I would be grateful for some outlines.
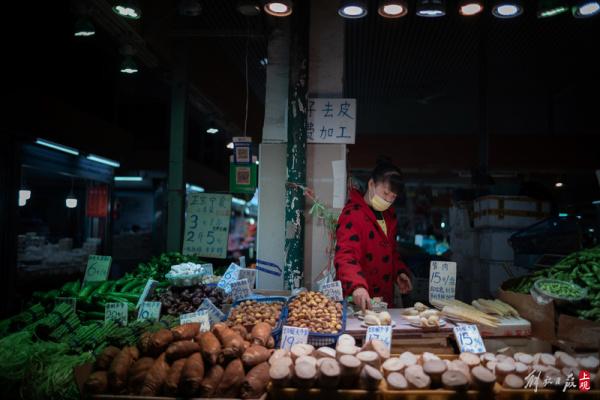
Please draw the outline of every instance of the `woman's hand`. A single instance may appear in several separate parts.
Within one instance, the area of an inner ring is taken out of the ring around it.
[[[397,278],[396,282],[399,287],[401,295],[402,294],[408,294],[411,290],[412,292],[412,284],[410,279],[405,273],[401,273]]]
[[[365,288],[361,287],[359,287],[354,290],[352,294],[353,301],[356,305],[360,307],[363,312],[366,309],[371,309],[371,300],[368,292]]]

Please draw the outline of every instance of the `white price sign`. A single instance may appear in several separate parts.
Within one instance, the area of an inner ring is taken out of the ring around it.
[[[154,280],[150,279],[147,282],[141,295],[136,306],[136,309],[139,309],[140,305],[144,302],[145,302],[147,297],[151,295],[153,293],[154,289],[158,283],[159,282]]]
[[[456,262],[436,261],[432,261],[430,264],[429,291],[429,301],[436,300],[446,300],[455,298],[455,291],[457,266]]]
[[[283,326],[282,331],[282,337],[281,341],[280,348],[290,350],[293,345],[298,344],[305,344],[308,342],[309,328],[302,328],[287,326]]]
[[[200,323],[200,332],[205,332],[210,330],[210,322],[207,313],[203,310],[192,313],[182,314],[180,317],[180,325],[191,323]]]
[[[226,258],[231,215],[231,204],[232,196],[228,194],[193,193],[187,195],[187,201],[183,249],[183,254],[194,254],[202,257],[219,258],[223,259]]]
[[[61,304],[63,303],[68,304],[72,307],[73,311],[76,311],[76,298],[72,297],[57,297],[55,300],[55,305]]]
[[[328,283],[321,285],[321,292],[325,295],[331,299],[335,301],[343,301],[343,294],[341,282],[340,280]]]
[[[238,274],[241,267],[234,263],[231,263],[223,276],[218,283],[217,287],[221,288],[226,292],[224,293],[230,294],[231,290],[231,283],[232,283],[238,280]]]
[[[224,320],[226,315],[218,308],[214,305],[210,299],[205,298],[201,304],[197,311],[205,311],[208,315],[211,324],[215,324]]]
[[[250,288],[254,288],[256,277],[256,269],[243,268],[238,271],[238,280],[242,280],[245,279],[247,280],[250,287]]]
[[[144,301],[141,305],[138,312],[138,320],[147,320],[158,321],[160,318],[161,302],[148,302]]]
[[[485,353],[486,351],[484,343],[477,326],[470,324],[460,324],[453,328],[454,334],[458,345],[461,352],[469,352],[477,354]]]
[[[236,281],[231,284],[231,295],[234,301],[240,300],[248,297],[252,294],[252,290],[251,290],[249,285],[247,279],[243,279]]]
[[[127,303],[106,303],[105,308],[105,322],[111,320],[116,322],[122,325],[127,325],[128,321],[128,308]]]
[[[369,326],[367,329],[367,333],[365,339],[365,343],[375,339],[384,342],[391,351],[392,333],[392,326],[388,325],[386,326]]]

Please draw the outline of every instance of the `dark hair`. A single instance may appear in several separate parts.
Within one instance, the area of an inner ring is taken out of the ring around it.
[[[394,194],[399,194],[402,189],[402,174],[399,168],[392,163],[389,158],[379,157],[377,160],[376,165],[371,174],[371,179],[376,183],[387,183],[390,185],[390,189]]]

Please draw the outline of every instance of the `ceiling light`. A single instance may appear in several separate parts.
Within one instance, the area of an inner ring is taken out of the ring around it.
[[[139,176],[115,176],[114,179],[114,181],[119,182],[139,182],[143,181],[143,177]]]
[[[584,18],[594,16],[600,12],[600,1],[580,0],[573,6],[573,15],[577,18]]]
[[[210,127],[205,131],[210,134],[215,134],[219,132],[219,129],[218,128]]]
[[[563,187],[563,182],[558,181],[558,182],[555,183],[555,187],[559,188]]]
[[[440,17],[444,16],[446,12],[445,9],[445,5],[444,0],[418,0],[416,8],[416,12],[418,16],[425,17]]]
[[[31,191],[27,189],[22,189],[20,190],[19,191],[19,198],[24,198],[25,200],[29,200],[31,197]]]
[[[202,10],[202,6],[198,0],[181,0],[178,7],[180,15],[188,17],[194,17],[200,15]]]
[[[232,197],[232,203],[243,206],[247,205],[245,200],[234,197]]]
[[[378,11],[379,15],[386,18],[397,18],[405,16],[408,12],[408,6],[406,0],[381,0],[379,4]]]
[[[346,0],[342,0],[338,12],[339,15],[345,18],[352,19],[356,19],[361,18],[366,16],[368,12],[366,4],[362,1]]]
[[[523,13],[523,9],[519,1],[513,0],[501,0],[496,2],[492,10],[492,14],[498,18],[502,18],[504,19],[517,17]]]
[[[136,62],[132,55],[125,55],[120,68],[120,72],[126,74],[133,74],[138,72],[139,70]]]
[[[141,16],[141,10],[137,4],[134,0],[123,0],[115,2],[117,3],[112,8],[115,13],[125,18],[138,20]]]
[[[537,15],[538,18],[543,18],[552,17],[566,12],[570,9],[566,5],[564,0],[540,0],[538,4],[538,8]]]
[[[44,139],[40,138],[36,139],[36,144],[37,144],[51,148],[57,150],[70,154],[78,156],[79,155],[79,151],[77,149],[49,141]]]
[[[88,154],[87,159],[110,166],[116,168],[120,167],[120,163],[116,161],[109,159],[93,154]]]
[[[71,191],[65,200],[65,203],[66,207],[72,209],[77,207],[78,201],[76,197],[74,195]]]
[[[567,213],[560,213],[557,215],[561,218],[565,218],[569,216],[569,214]]]
[[[459,6],[459,13],[464,16],[472,16],[480,13],[483,9],[483,5],[481,1],[467,0],[462,0]]]
[[[91,36],[95,34],[95,28],[90,19],[85,17],[81,17],[76,21],[75,25],[74,36],[77,37],[86,37]]]
[[[18,206],[21,207],[25,206],[27,202],[27,200],[21,197],[19,197],[18,202]]]
[[[239,13],[245,16],[250,17],[256,16],[260,14],[260,7],[257,2],[258,1],[248,0],[241,0],[243,1],[238,1],[237,7],[236,7]]]
[[[190,192],[204,192],[205,190],[203,187],[187,183],[186,186],[186,190]]]
[[[233,142],[231,142],[227,144],[226,147],[228,149],[233,149],[234,147],[234,146]]]
[[[265,67],[268,65],[268,58],[264,57],[266,58],[263,58],[259,61],[262,66]]]
[[[277,1],[267,1],[264,6],[264,9],[267,14],[277,17],[283,17],[288,16],[292,14],[292,4],[291,0],[279,0]]]

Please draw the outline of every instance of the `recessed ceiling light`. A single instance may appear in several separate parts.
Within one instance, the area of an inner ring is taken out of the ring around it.
[[[483,11],[483,6],[481,2],[482,1],[467,0],[463,0],[460,4],[459,13],[464,16],[472,16],[478,14],[482,11]]]
[[[215,134],[219,132],[219,129],[217,128],[211,127],[207,129],[206,132],[210,134]]]
[[[277,1],[267,1],[264,6],[264,9],[267,14],[277,17],[283,17],[288,16],[292,14],[292,4],[291,0],[279,0]]]
[[[417,15],[423,17],[431,17],[429,18],[441,17],[446,14],[446,10],[444,0],[419,0],[417,4],[416,11]]]
[[[339,15],[345,18],[352,19],[356,19],[361,18],[366,16],[368,12],[366,4],[362,1],[344,0],[341,4],[338,10]]]
[[[125,18],[132,19],[137,19],[141,18],[142,13],[140,8],[134,0],[122,0],[117,2],[112,8],[114,12],[121,16]]]
[[[497,1],[495,5],[492,10],[492,14],[498,18],[513,18],[518,16],[523,13],[523,8],[520,3],[520,1],[512,0],[500,0],[502,1]]]
[[[408,14],[408,9],[407,0],[382,0],[379,5],[378,12],[382,17],[387,18],[399,18]]]

